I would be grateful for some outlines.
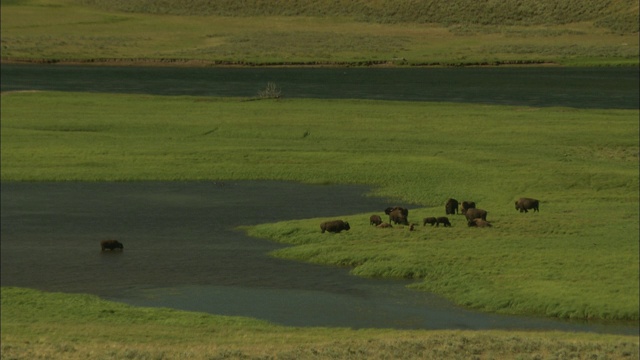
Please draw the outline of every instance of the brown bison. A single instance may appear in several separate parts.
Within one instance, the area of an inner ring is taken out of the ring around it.
[[[343,230],[347,231],[351,228],[350,227],[349,223],[342,220],[332,220],[334,221],[329,221],[321,223],[320,227],[323,234],[326,231],[334,233],[338,233],[342,231]]]
[[[409,225],[409,223],[407,219],[407,215],[405,215],[409,212],[405,209],[400,208],[393,210],[389,213],[389,218],[390,222],[397,224]]]
[[[437,224],[437,218],[435,217],[428,217],[423,219],[423,226],[426,226],[426,224],[430,224],[432,226],[436,224]]]
[[[382,223],[376,226],[378,228],[392,228],[393,226],[391,224],[387,223]]]
[[[487,211],[480,209],[474,208],[470,208],[465,212],[465,216],[468,221],[478,218],[479,218],[486,221]]]
[[[397,210],[401,212],[405,217],[408,217],[408,212],[409,212],[407,208],[405,208],[398,206],[394,206],[396,207],[389,207],[385,209],[385,214],[390,215],[391,213],[392,212]]]
[[[527,213],[529,209],[534,209],[534,213],[539,211],[539,200],[530,198],[521,198],[515,202],[515,209],[520,211],[522,214],[522,212]]]
[[[458,208],[459,204],[457,200],[452,198],[449,198],[446,203],[445,205],[445,209],[446,215],[450,215],[457,214],[458,212]]]
[[[123,244],[116,240],[104,240],[100,242],[101,247],[101,251],[109,250],[113,251],[118,249],[123,250]]]
[[[491,223],[487,222],[487,221],[480,218],[476,218],[468,221],[468,226],[471,227],[490,227],[492,226]]]
[[[437,220],[436,227],[439,227],[440,224],[443,224],[445,228],[446,227],[451,227],[451,224],[448,218],[449,217],[438,217]]]
[[[376,226],[381,224],[382,222],[382,220],[380,216],[378,215],[371,215],[370,218],[370,225],[374,225]]]
[[[475,202],[471,201],[464,201],[460,203],[460,211],[462,214],[466,214],[466,212],[468,209],[475,208],[476,206]]]

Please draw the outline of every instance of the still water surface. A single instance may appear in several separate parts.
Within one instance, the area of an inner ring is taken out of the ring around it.
[[[640,105],[639,67],[599,68],[519,67],[473,68],[195,68],[173,67],[127,67],[3,64],[0,69],[2,79],[1,90],[45,90],[91,92],[132,93],[163,95],[187,95],[233,97],[253,97],[270,82],[276,83],[286,98],[322,98],[454,102],[533,106],[539,107],[558,106],[581,108],[604,108],[638,109]]]
[[[358,328],[368,327],[418,329],[549,329],[611,333],[638,334],[638,326],[573,323],[554,320],[486,314],[460,308],[435,295],[406,289],[408,282],[361,278],[350,275],[347,269],[329,267],[272,258],[267,253],[283,246],[266,240],[247,237],[237,226],[291,219],[330,217],[334,214],[381,213],[390,203],[384,199],[363,196],[369,189],[355,186],[315,186],[284,182],[221,182],[64,183],[1,183],[2,285],[28,287],[51,291],[91,293],[105,298],[143,306],[159,306],[229,315],[250,316],[292,326],[336,326]],[[117,238],[125,244],[124,252],[100,253],[99,241],[106,238]],[[354,224],[350,232],[326,236],[350,236],[358,231],[358,226],[369,226],[365,218],[362,224]]]

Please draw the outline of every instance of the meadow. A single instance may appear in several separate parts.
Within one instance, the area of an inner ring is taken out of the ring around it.
[[[559,5],[554,1],[503,1],[481,6],[475,1],[394,2],[389,0],[372,2],[354,1],[315,1],[311,3],[292,1],[269,2],[255,1],[217,1],[214,7],[209,1],[195,0],[167,1],[35,0],[2,1],[2,61],[53,62],[77,62],[95,64],[165,64],[195,66],[230,65],[452,66],[522,64],[598,65],[637,65],[639,53],[638,40],[638,3],[628,0],[605,3],[599,1],[570,1]]]
[[[2,96],[2,181],[99,181],[260,179],[295,181],[316,184],[365,184],[375,186],[372,195],[412,204],[409,221],[420,224],[415,232],[401,227],[381,231],[368,225],[369,214],[342,214],[336,198],[336,216],[350,221],[353,230],[338,235],[320,234],[321,218],[260,225],[246,229],[250,235],[295,245],[273,255],[328,265],[351,267],[360,276],[416,279],[415,288],[435,292],[462,305],[486,311],[579,319],[627,321],[638,321],[638,110],[591,110],[436,103],[295,99],[267,100],[37,92],[13,92]],[[490,229],[469,229],[460,215],[451,217],[453,228],[422,227],[422,217],[444,215],[444,203],[448,197],[474,201],[489,212]],[[522,195],[541,199],[541,212],[522,214],[515,210],[514,201]],[[381,209],[371,209],[371,213],[383,214]]]
[[[2,359],[9,359],[275,359],[495,359],[633,359],[638,357],[638,337],[632,336],[556,332],[456,331],[405,331],[378,329],[353,330],[342,328],[292,328],[273,325],[259,320],[162,309],[140,308],[102,300],[94,296],[74,294],[44,293],[33,290],[14,288],[2,288]]]
[[[500,313],[534,315],[611,323],[638,322],[639,276],[638,110],[591,110],[438,103],[295,99],[268,100],[38,92],[2,93],[1,121],[1,181],[108,181],[270,179],[322,184],[344,183],[373,185],[372,195],[411,204],[409,220],[421,224],[422,217],[442,214],[445,199],[474,200],[489,213],[492,229],[468,229],[460,216],[451,216],[453,228],[400,227],[384,230],[369,227],[368,216],[383,209],[364,214],[344,214],[337,205],[335,217],[350,221],[352,230],[338,234],[319,234],[320,217],[244,228],[250,235],[293,245],[272,255],[351,269],[358,276],[413,279],[415,289],[436,292],[463,306]],[[538,64],[581,66],[638,65],[638,5],[632,1],[520,1],[488,2],[489,8],[479,8],[476,1],[430,1],[418,12],[414,1],[354,1],[278,2],[277,8],[265,2],[218,1],[215,9],[206,1],[3,0],[1,4],[2,62],[174,65],[451,66]],[[550,332],[360,330],[280,327],[257,320],[160,309],[136,308],[86,295],[49,293],[2,287],[2,357],[8,359],[58,358],[71,359],[291,359],[295,358],[450,359],[638,359],[638,336]],[[522,195],[541,199],[540,213],[519,214],[512,202]]]

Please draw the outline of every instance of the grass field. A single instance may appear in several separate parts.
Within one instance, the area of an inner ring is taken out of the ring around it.
[[[410,221],[440,214],[447,197],[473,200],[489,211],[490,229],[467,229],[460,216],[452,216],[452,229],[422,227],[382,230],[369,227],[368,214],[342,214],[338,208],[335,215],[350,221],[353,230],[336,235],[319,233],[319,218],[268,224],[243,229],[253,235],[293,245],[273,255],[352,269],[357,276],[415,278],[417,289],[437,292],[462,305],[488,311],[604,321],[638,322],[639,276],[638,110],[589,110],[425,103],[321,100],[250,101],[231,99],[33,92],[1,94],[1,181],[94,181],[272,179],[324,184],[349,183],[374,185],[373,194],[411,203]],[[214,8],[205,0],[154,1],[138,0],[1,0],[2,62],[81,62],[93,64],[249,65],[450,66],[514,64],[553,64],[575,66],[639,65],[638,6],[636,1],[553,0],[487,2],[486,8],[476,1],[317,1],[310,3],[296,1],[222,0]],[[303,329],[276,326],[255,320],[160,309],[135,308],[85,295],[57,294],[2,287],[1,352],[3,359],[416,359],[638,359],[639,337],[573,333]],[[521,195],[542,199],[540,213],[519,214],[512,202]]]
[[[555,1],[507,1],[485,8],[472,1],[393,2],[318,1],[304,6],[299,2],[273,2],[253,1],[238,7],[238,1],[217,1],[215,7],[206,1],[137,1],[15,0],[2,2],[2,61],[36,61],[129,64],[133,63],[203,65],[219,64],[284,65],[290,64],[307,65],[442,65],[447,66],[544,63],[568,65],[637,65],[639,53],[638,38],[638,4],[628,0],[604,4],[600,1],[570,1],[559,7]]]
[[[638,336],[631,336],[553,332],[457,331],[409,331],[364,329],[354,330],[339,328],[292,328],[272,325],[258,320],[161,309],[139,308],[101,300],[94,296],[48,293],[16,288],[2,288],[2,359],[11,359],[256,359],[499,359],[637,359],[639,355]]]
[[[422,217],[444,215],[443,205],[448,197],[476,201],[479,207],[488,210],[493,229],[469,229],[460,216],[452,216],[452,229],[420,227],[414,232],[399,228],[384,232],[369,227],[368,214],[343,214],[336,208],[336,216],[350,220],[353,230],[339,235],[320,234],[317,219],[267,224],[248,229],[250,234],[296,245],[277,252],[278,256],[331,265],[354,267],[353,272],[361,276],[410,278],[420,280],[414,287],[441,294],[460,304],[487,311],[582,319],[639,320],[638,237],[639,229],[638,110],[589,110],[433,103],[338,100],[262,100],[126,95],[19,92],[2,95],[2,181],[103,181],[264,179],[298,181],[320,184],[338,183],[374,185],[373,194],[415,204],[408,219],[421,225]],[[541,213],[520,214],[512,203],[522,195],[541,199]],[[371,213],[383,214],[381,209],[371,209]]]

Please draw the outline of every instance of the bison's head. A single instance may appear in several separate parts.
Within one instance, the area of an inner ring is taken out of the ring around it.
[[[344,229],[346,230],[350,230],[350,226],[348,222],[344,222]]]

